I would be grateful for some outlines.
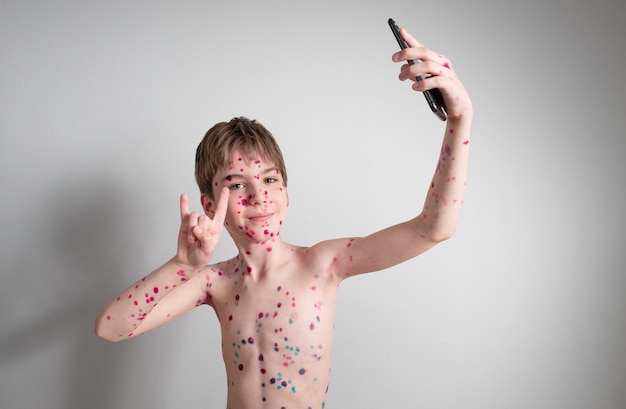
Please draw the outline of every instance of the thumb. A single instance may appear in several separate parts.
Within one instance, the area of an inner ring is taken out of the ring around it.
[[[224,222],[227,210],[230,191],[228,187],[224,187],[221,191],[218,200],[215,212],[212,219],[216,223],[223,224]]]

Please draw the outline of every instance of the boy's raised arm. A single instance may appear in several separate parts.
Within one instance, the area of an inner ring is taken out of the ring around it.
[[[413,80],[413,90],[420,91],[437,88],[442,92],[448,117],[439,158],[422,210],[415,218],[375,233],[367,237],[338,240],[321,244],[322,249],[327,248],[333,255],[333,270],[339,279],[362,273],[385,269],[414,257],[428,250],[438,243],[451,237],[454,233],[459,222],[466,184],[469,152],[470,132],[473,110],[470,98],[447,58],[424,47],[415,40],[406,30],[402,29],[401,34],[410,47],[393,55],[393,61],[422,60],[422,64],[402,65],[399,80]],[[426,75],[423,81],[415,81],[415,77]]]
[[[222,231],[228,199],[228,189],[224,189],[221,193],[214,218],[194,212],[189,212],[187,195],[181,195],[180,202],[181,223],[178,240],[178,247],[176,255],[160,267],[126,289],[108,303],[96,319],[95,328],[96,334],[103,339],[115,342],[135,336],[160,326],[198,305],[206,301],[207,293],[203,281],[197,273],[210,261]]]

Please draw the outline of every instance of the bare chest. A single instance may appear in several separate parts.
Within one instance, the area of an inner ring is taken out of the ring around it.
[[[222,275],[211,281],[212,303],[220,322],[222,331],[222,351],[230,387],[243,383],[261,385],[266,393],[279,393],[283,389],[292,394],[306,391],[325,390],[329,377],[337,287],[333,282],[316,275],[293,275],[256,281],[250,280],[244,275],[226,277]]]

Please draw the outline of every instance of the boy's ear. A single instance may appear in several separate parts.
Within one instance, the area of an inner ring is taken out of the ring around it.
[[[203,193],[201,195],[201,201],[202,207],[206,215],[210,217],[211,219],[214,217],[215,213],[215,203],[211,200],[207,194]]]

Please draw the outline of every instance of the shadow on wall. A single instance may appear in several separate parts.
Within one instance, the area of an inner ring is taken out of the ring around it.
[[[122,386],[120,373],[131,363],[127,361],[133,345],[108,344],[95,336],[93,326],[96,315],[106,302],[130,281],[121,275],[136,263],[140,240],[137,233],[129,232],[129,220],[144,217],[142,211],[134,211],[131,195],[124,194],[123,184],[98,176],[83,176],[42,195],[44,199],[36,207],[45,213],[39,226],[27,223],[25,228],[38,230],[23,234],[25,239],[12,240],[10,258],[0,301],[4,324],[0,340],[0,366],[6,369],[28,367],[25,374],[18,369],[4,380],[3,395],[13,391],[32,391],[32,396],[15,396],[2,399],[22,404],[42,399],[48,408],[113,408],[113,399]],[[47,381],[60,386],[56,396],[35,396],[44,393],[38,389]],[[46,359],[35,362],[45,352]],[[50,362],[50,347],[55,351]]]

